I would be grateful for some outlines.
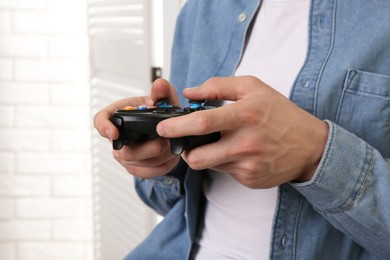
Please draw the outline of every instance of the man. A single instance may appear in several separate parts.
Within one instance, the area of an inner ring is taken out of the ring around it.
[[[128,255],[128,259],[293,259],[384,259],[390,255],[390,167],[389,163],[390,151],[390,23],[386,20],[390,7],[386,1],[335,0],[319,1],[265,1],[189,0],[178,17],[172,60],[172,74],[169,82],[160,79],[153,84],[150,96],[126,99],[115,103],[98,113],[95,118],[95,126],[102,135],[110,139],[116,139],[119,133],[108,120],[114,109],[128,105],[150,105],[162,98],[168,98],[172,104],[178,105],[188,99],[220,100],[225,106],[163,121],[157,127],[158,135],[167,138],[221,132],[222,138],[217,142],[186,151],[179,157],[170,154],[168,140],[161,138],[113,152],[116,159],[132,174],[136,176],[136,187],[141,199],[165,217],[148,238],[136,249]]]

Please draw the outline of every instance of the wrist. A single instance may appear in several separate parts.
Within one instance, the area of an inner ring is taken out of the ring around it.
[[[320,121],[319,128],[313,128],[318,130],[315,131],[312,145],[311,153],[306,165],[300,175],[294,182],[306,182],[311,180],[315,173],[318,167],[321,160],[327,143],[328,137],[329,128],[328,124],[324,121]]]

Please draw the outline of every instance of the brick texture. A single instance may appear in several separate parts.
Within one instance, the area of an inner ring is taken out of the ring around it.
[[[92,193],[90,167],[90,138],[91,132],[90,99],[88,81],[88,48],[86,0],[0,0],[0,256],[0,260],[57,259],[88,260],[93,259],[92,224]]]

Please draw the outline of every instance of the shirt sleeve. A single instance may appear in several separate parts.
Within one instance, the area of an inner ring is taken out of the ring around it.
[[[137,193],[144,203],[153,209],[159,214],[165,216],[170,210],[184,195],[184,181],[187,174],[188,168],[185,162],[181,159],[177,166],[173,170],[167,174],[163,176],[146,179],[135,177],[135,188]]]
[[[329,125],[329,135],[326,147],[318,168],[310,181],[303,183],[292,183],[291,185],[301,193],[313,206],[323,216],[333,225],[376,256],[385,258],[390,256],[390,161],[382,156],[378,151],[361,139],[332,122],[326,121]]]

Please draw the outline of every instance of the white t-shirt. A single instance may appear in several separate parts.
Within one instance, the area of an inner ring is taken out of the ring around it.
[[[229,174],[209,171],[207,180],[203,183],[203,190],[207,201],[204,220],[204,227],[199,233],[195,247],[195,259],[205,260],[214,259],[269,259],[270,243],[273,220],[277,197],[277,187],[269,189],[260,190],[250,189],[236,182]],[[252,75],[257,77],[267,84],[278,90],[282,95],[288,96],[295,78],[303,64],[307,51],[309,0],[264,0],[259,11],[243,57],[234,75]]]

